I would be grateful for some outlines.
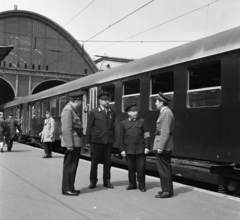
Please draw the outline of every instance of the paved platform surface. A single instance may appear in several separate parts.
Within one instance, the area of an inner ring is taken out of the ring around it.
[[[103,187],[102,180],[102,166],[99,164],[99,181],[96,189],[88,190],[90,164],[88,161],[80,160],[77,174],[75,188],[81,190],[81,194],[77,197],[63,196],[61,192],[62,169],[63,163],[63,155],[57,154],[53,154],[53,159],[42,159],[43,154],[43,150],[14,142],[13,152],[6,152],[6,147],[0,155],[0,220],[97,220],[154,220],[158,219],[165,220],[227,220],[240,220],[240,199],[219,194],[176,183],[174,183],[174,197],[166,199],[156,199],[154,196],[161,190],[158,178],[155,178],[147,176],[146,180],[147,192],[144,193],[137,190],[126,191],[125,189],[128,184],[126,171],[114,168],[111,171],[112,177],[111,181],[115,189],[108,189]]]

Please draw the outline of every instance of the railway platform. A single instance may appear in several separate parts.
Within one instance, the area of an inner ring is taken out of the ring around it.
[[[224,219],[236,220],[240,220],[240,198],[237,198],[208,191],[177,183],[174,183],[174,197],[165,199],[156,199],[155,195],[161,190],[158,178],[146,176],[146,186],[147,192],[143,193],[138,190],[127,191],[128,179],[127,171],[116,168],[111,168],[111,182],[114,186],[114,190],[103,187],[102,178],[102,166],[99,165],[98,175],[99,179],[97,187],[93,190],[88,189],[89,181],[90,162],[82,160],[80,160],[76,177],[75,188],[81,190],[81,195],[72,197],[70,196],[63,196],[61,192],[62,171],[63,163],[63,155],[54,153],[52,159],[43,159],[43,150],[14,142],[12,152],[7,152],[5,147],[4,152],[0,154],[0,220],[7,220],[76,220],[155,220],[159,219],[164,220],[181,220],[185,219],[196,220],[226,220]]]

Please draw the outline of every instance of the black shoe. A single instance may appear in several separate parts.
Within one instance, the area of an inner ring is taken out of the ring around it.
[[[52,158],[52,155],[48,155],[48,158]]]
[[[162,192],[162,193],[155,196],[155,198],[169,198],[173,196],[173,193],[167,192]]]
[[[94,189],[96,186],[97,185],[92,183],[89,185],[89,189]]]
[[[139,187],[139,190],[142,192],[146,192],[146,188],[144,187]]]
[[[105,183],[104,182],[104,187],[105,187],[113,189],[115,187],[109,182]]]
[[[63,191],[62,194],[64,195],[73,196],[77,196],[80,194],[74,191]]]
[[[136,189],[138,188],[135,186],[129,186],[125,189],[127,190],[131,190]]]
[[[159,191],[158,194],[160,195],[164,192],[161,191]],[[171,193],[173,197],[173,190]]]
[[[80,194],[80,190],[72,190],[75,192],[79,194]]]
[[[1,153],[3,153],[3,149],[1,147]]]
[[[48,155],[45,155],[41,158],[49,158]]]

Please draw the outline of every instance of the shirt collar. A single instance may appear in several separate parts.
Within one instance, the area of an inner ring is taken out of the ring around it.
[[[168,107],[166,106],[165,106],[161,108],[160,113],[161,113]]]

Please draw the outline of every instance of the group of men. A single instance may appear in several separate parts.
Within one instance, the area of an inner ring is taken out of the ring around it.
[[[102,93],[98,95],[99,105],[90,111],[86,131],[85,145],[91,148],[91,159],[90,182],[89,189],[94,189],[97,185],[98,180],[97,175],[98,165],[102,160],[103,166],[103,186],[112,189],[115,187],[110,183],[111,175],[110,171],[111,167],[111,156],[113,144],[115,141],[115,111],[109,107],[109,93]],[[129,184],[125,190],[137,189],[137,181],[140,192],[146,192],[145,179],[146,156],[150,149],[150,134],[146,120],[138,117],[138,113],[139,109],[135,103],[131,103],[124,110],[128,114],[128,118],[122,121],[118,140],[119,148],[122,156],[126,157],[128,168],[128,174]],[[71,100],[64,108],[61,115],[62,129],[62,133],[61,142],[62,146],[67,148],[64,158],[62,186],[62,195],[77,196],[80,194],[80,190],[76,190],[74,186],[77,168],[79,162],[80,150],[83,145],[83,126],[81,118],[79,114],[79,108],[81,107],[83,96],[83,92],[77,92],[70,95]],[[157,164],[162,190],[154,197],[159,198],[168,198],[173,196],[173,190],[171,164],[171,155],[174,146],[173,141],[174,118],[173,114],[168,105],[171,99],[159,91],[155,104],[160,113],[156,123],[156,130],[153,148],[156,154]]]
[[[16,135],[16,130],[17,128],[20,134],[22,132],[18,121],[14,119],[12,114],[8,116],[8,117],[5,121],[3,117],[3,112],[0,112],[0,145],[1,153],[3,153],[3,147],[5,142],[7,145],[7,151],[11,152],[12,151],[13,143],[14,140]]]

